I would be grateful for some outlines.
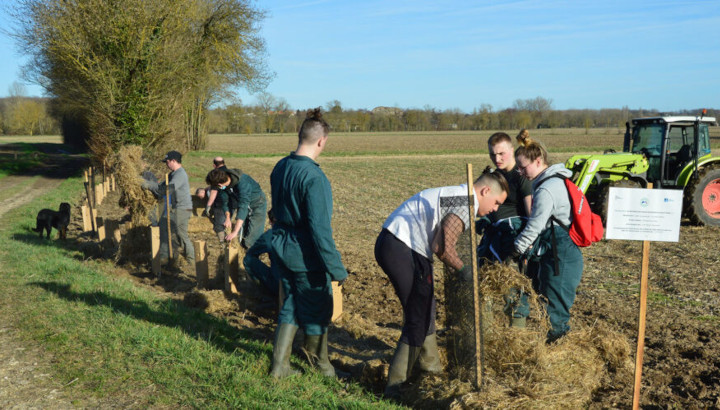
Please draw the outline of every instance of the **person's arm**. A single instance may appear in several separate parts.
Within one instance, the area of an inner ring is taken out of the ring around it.
[[[432,250],[442,262],[459,272],[465,265],[457,253],[456,245],[460,235],[465,229],[464,223],[461,218],[454,214],[450,214],[442,220],[440,228],[434,237],[431,246]]]
[[[210,191],[208,198],[206,209],[209,210],[212,206],[216,199],[218,192],[218,190],[213,188],[211,188]]]
[[[516,239],[514,243],[516,253],[524,254],[527,250],[535,241],[538,236],[545,228],[553,210],[554,204],[554,199],[548,190],[544,189],[538,189],[535,193],[532,210],[526,226]]]
[[[230,241],[239,235],[239,233],[243,225],[244,220],[240,219],[236,219],[235,227],[234,228],[232,232],[226,236],[226,241]],[[225,226],[228,227],[231,225],[229,213],[226,214]]]
[[[526,213],[528,216],[532,214],[532,195],[528,195],[523,198],[523,202],[525,207]]]
[[[329,183],[326,178],[316,177],[309,181],[304,197],[305,206],[304,207],[307,211],[308,225],[313,242],[320,258],[331,278],[336,281],[341,281],[347,278],[348,274],[344,266],[332,236],[331,220],[332,216],[332,194]]]

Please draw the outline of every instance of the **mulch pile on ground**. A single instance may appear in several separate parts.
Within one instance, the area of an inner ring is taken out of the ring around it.
[[[423,376],[408,394],[410,402],[422,407],[427,403],[442,403],[452,408],[481,407],[514,408],[578,408],[588,404],[594,391],[609,377],[620,383],[632,383],[633,362],[630,358],[630,345],[625,337],[598,322],[593,326],[576,328],[556,343],[546,344],[546,337],[549,324],[542,306],[542,299],[532,290],[529,280],[513,268],[501,263],[484,266],[479,275],[482,279],[479,288],[484,297],[482,305],[485,331],[484,338],[484,365],[483,388],[478,392],[474,387],[474,357],[453,365],[453,339],[474,340],[474,324],[464,321],[449,328],[448,345],[450,378],[445,374]],[[531,314],[526,328],[511,328],[503,311],[505,298],[514,289],[521,289],[529,295]],[[446,287],[454,287],[455,297],[447,300],[448,319],[455,317],[473,317],[472,287],[465,285],[465,292],[447,282]]]

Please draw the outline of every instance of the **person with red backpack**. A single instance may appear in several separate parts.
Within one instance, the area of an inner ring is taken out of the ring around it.
[[[580,282],[584,265],[582,253],[569,234],[568,229],[572,223],[573,208],[564,179],[571,177],[573,173],[561,164],[548,165],[548,157],[546,149],[538,142],[531,139],[527,130],[522,130],[517,138],[520,145],[515,152],[516,163],[521,174],[532,181],[533,195],[531,214],[525,227],[516,238],[514,244],[514,257],[518,259],[527,259],[527,275],[531,278],[535,291],[547,299],[547,311],[551,326],[547,336],[548,343],[557,340],[569,331],[570,310],[576,295],[576,289]],[[515,299],[515,307],[512,313],[515,318],[527,317],[530,311],[525,296]]]

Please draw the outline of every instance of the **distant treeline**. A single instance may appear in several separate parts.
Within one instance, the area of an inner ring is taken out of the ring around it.
[[[605,109],[576,109],[558,110],[552,109],[552,101],[539,97],[528,100],[517,100],[511,108],[496,110],[490,105],[484,104],[469,114],[458,109],[442,110],[427,106],[422,109],[408,109],[393,107],[377,107],[371,110],[363,109],[343,109],[339,101],[333,101],[325,105],[325,116],[333,130],[341,132],[365,132],[483,130],[537,128],[624,128],[626,121],[633,118],[660,115],[699,115],[702,109],[693,109],[671,112],[662,112],[652,109],[609,108]],[[305,110],[293,110],[282,100],[273,104],[266,104],[261,102],[257,105],[230,105],[210,110],[208,120],[208,132],[213,133],[295,133],[304,118]],[[708,116],[717,116],[718,110],[708,109]]]
[[[662,112],[652,109],[607,108],[603,109],[578,109],[558,110],[552,109],[551,100],[538,97],[530,100],[517,100],[511,108],[496,110],[490,105],[484,104],[470,113],[465,113],[458,109],[442,110],[427,106],[422,109],[406,109],[394,107],[377,107],[371,110],[363,109],[343,109],[339,101],[333,101],[325,105],[325,116],[334,131],[343,132],[441,131],[454,131],[536,128],[624,128],[625,122],[632,118],[660,115],[698,115],[702,109],[691,109],[672,112]],[[266,97],[257,105],[234,104],[211,109],[207,119],[208,131],[215,134],[228,133],[295,133],[304,118],[305,110],[292,110],[284,101]],[[46,98],[14,96],[0,99],[0,135],[20,135],[57,134],[61,132],[59,123],[53,116],[53,100]],[[707,116],[719,117],[720,110],[708,109]]]

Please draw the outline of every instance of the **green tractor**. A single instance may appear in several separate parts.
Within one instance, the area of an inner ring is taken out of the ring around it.
[[[694,224],[720,226],[720,158],[711,156],[708,126],[717,125],[714,117],[704,117],[705,109],[700,117],[684,116],[655,117],[632,119],[632,125],[627,122],[622,154],[609,149],[602,155],[576,155],[567,160],[565,166],[573,171],[573,181],[585,192],[592,207],[606,222],[607,202],[610,187],[645,187],[651,182],[654,188],[684,189],[683,212]]]

